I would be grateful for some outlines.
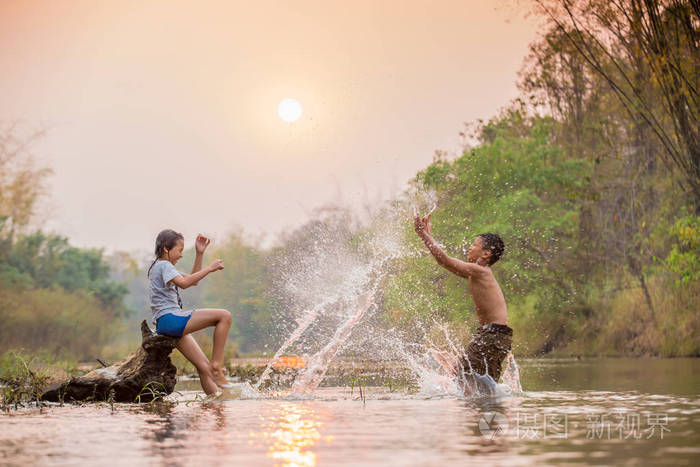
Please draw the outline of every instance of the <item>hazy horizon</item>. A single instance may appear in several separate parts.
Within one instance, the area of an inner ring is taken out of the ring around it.
[[[463,122],[489,118],[519,94],[515,83],[529,44],[535,37],[537,24],[511,9],[517,2],[458,1],[430,2],[257,2],[204,2],[191,9],[187,2],[12,1],[0,3],[0,62],[6,71],[0,79],[1,121],[21,120],[27,127],[47,126],[49,134],[33,149],[40,162],[55,171],[48,179],[49,194],[42,202],[45,229],[65,234],[74,245],[129,251],[150,251],[156,233],[167,226],[184,232],[189,246],[198,231],[220,238],[238,227],[253,235],[272,234],[301,225],[314,208],[332,201],[356,206],[366,199],[386,199],[401,192],[412,175],[430,163],[436,150],[458,153]],[[300,121],[285,124],[276,114],[277,103],[290,96],[304,106]]]

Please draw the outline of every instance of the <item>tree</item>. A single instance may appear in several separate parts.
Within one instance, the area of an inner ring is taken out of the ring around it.
[[[37,200],[44,193],[45,187],[43,181],[47,175],[51,173],[51,169],[37,167],[31,149],[32,145],[46,134],[44,130],[35,130],[24,136],[20,136],[20,126],[16,123],[0,123],[0,240],[6,245],[11,244],[17,231],[27,226],[35,213]]]
[[[230,235],[224,243],[211,252],[211,257],[223,259],[226,266],[223,270],[209,276],[201,282],[200,296],[206,307],[221,307],[230,311],[233,318],[230,334],[239,341],[242,351],[261,350],[268,337],[265,332],[271,327],[272,311],[274,303],[268,292],[269,286],[264,256],[258,249],[244,242],[242,232],[237,232]]]
[[[417,175],[417,184],[436,193],[439,205],[432,218],[436,238],[445,243],[448,253],[463,258],[465,247],[480,233],[497,232],[506,242],[506,253],[494,269],[510,303],[536,296],[542,309],[558,309],[576,300],[581,279],[570,272],[577,259],[576,249],[578,208],[590,164],[583,160],[567,156],[552,140],[553,119],[527,115],[522,108],[514,107],[490,121],[480,129],[480,144],[453,161],[439,159]],[[411,307],[406,311],[459,321],[471,319],[472,313],[465,282],[424,259],[407,258],[404,270],[392,284],[388,293],[388,309]],[[411,231],[412,241],[417,241]]]
[[[700,106],[700,59],[698,26],[700,19],[700,3],[696,0],[535,0],[556,30],[565,37],[592,70],[606,81],[631,118],[650,129],[662,148],[658,156],[671,169],[678,169],[683,176],[680,182],[689,195],[696,212],[700,212],[700,128],[698,121]]]

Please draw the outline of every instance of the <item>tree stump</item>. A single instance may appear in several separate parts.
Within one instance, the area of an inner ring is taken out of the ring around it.
[[[64,401],[68,402],[87,401],[144,402],[148,402],[173,392],[176,381],[176,368],[172,363],[169,356],[171,352],[177,345],[179,338],[155,334],[144,320],[141,324],[142,342],[141,347],[124,359],[108,367],[94,370],[80,377],[73,377],[68,381],[51,386],[43,393],[42,400],[55,402]]]

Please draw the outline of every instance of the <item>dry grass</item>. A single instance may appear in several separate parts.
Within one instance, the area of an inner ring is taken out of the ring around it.
[[[538,311],[532,297],[510,307],[510,322],[515,331],[515,355],[528,356],[545,354],[587,356],[660,356],[665,357],[700,356],[700,284],[677,284],[671,274],[661,273],[647,279],[654,310],[653,314],[640,287],[632,287],[607,293],[596,290],[590,292],[586,305],[573,305],[566,309],[551,311]]]
[[[67,380],[78,370],[75,361],[57,359],[47,355],[34,355],[22,350],[11,350],[0,356],[0,389],[1,405],[4,410],[11,408],[17,408],[26,404],[33,402],[39,405],[44,389],[51,384]]]

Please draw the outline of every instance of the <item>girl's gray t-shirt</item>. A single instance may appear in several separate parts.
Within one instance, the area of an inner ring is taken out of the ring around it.
[[[160,317],[165,314],[172,313],[178,315],[184,314],[178,302],[178,297],[177,286],[171,282],[174,278],[182,275],[169,260],[157,260],[151,269],[149,274],[150,288],[150,304],[153,315],[154,322]]]

